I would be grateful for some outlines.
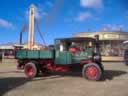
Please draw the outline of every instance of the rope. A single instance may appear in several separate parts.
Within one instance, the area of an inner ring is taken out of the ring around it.
[[[42,40],[45,46],[46,46],[46,44],[43,36],[41,32],[38,24],[35,18],[35,24],[37,28],[38,34],[39,32],[40,37]]]

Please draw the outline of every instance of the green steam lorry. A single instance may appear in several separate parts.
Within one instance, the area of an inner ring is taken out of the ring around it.
[[[103,75],[104,69],[102,64],[101,63],[100,47],[99,44],[98,36],[95,37],[97,38],[84,38],[80,37],[76,38],[66,38],[56,39],[55,42],[54,48],[49,48],[46,50],[33,50],[21,49],[17,49],[16,52],[15,58],[17,59],[18,63],[18,69],[23,69],[26,76],[30,78],[32,78],[38,76],[41,71],[44,74],[48,72],[58,71],[62,72],[75,71],[71,69],[75,68],[73,67],[79,68],[83,77],[89,80],[96,80],[96,81],[101,79]]]

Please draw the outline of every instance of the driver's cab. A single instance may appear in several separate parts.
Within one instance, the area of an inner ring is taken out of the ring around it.
[[[78,38],[72,38],[56,39],[55,42],[56,56],[55,60],[56,58],[55,62],[56,60],[56,64],[67,64],[80,63],[81,60],[86,59],[92,59],[94,51],[95,53],[96,51],[96,40],[93,38],[86,38],[80,37]]]

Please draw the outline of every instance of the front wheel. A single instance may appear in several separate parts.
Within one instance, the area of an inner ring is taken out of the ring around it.
[[[103,72],[102,74],[102,70],[98,64],[94,63],[90,63],[85,65],[84,64],[82,71],[82,73],[83,77],[84,77],[89,80],[93,80],[97,81],[101,79]]]
[[[31,63],[27,63],[24,68],[25,75],[30,78],[32,78],[38,76],[39,72],[39,69],[36,63],[29,62]]]

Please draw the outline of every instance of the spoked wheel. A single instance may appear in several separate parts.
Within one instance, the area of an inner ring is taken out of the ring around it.
[[[27,63],[25,66],[24,71],[26,76],[30,78],[32,78],[38,76],[39,72],[39,70],[38,66],[34,63]]]
[[[101,79],[102,75],[102,70],[99,65],[98,65],[94,63],[92,63],[84,65],[82,72],[83,77],[84,77],[89,80],[96,80],[96,81]]]

